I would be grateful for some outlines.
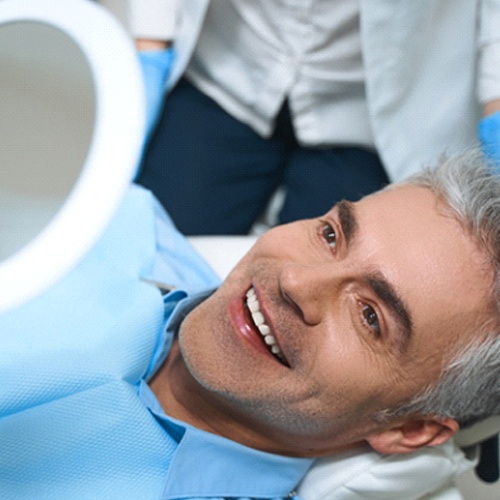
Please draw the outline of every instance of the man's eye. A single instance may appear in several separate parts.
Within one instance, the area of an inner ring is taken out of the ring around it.
[[[362,305],[362,312],[363,318],[365,322],[369,327],[369,328],[373,330],[376,336],[380,336],[381,331],[380,330],[380,325],[378,317],[376,312],[371,306],[367,305]]]
[[[328,223],[324,223],[322,227],[321,232],[322,236],[326,242],[330,247],[335,248],[335,247],[337,243],[337,237],[335,231],[332,226]]]

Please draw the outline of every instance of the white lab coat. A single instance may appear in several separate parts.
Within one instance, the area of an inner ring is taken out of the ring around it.
[[[500,0],[360,0],[363,53],[366,70],[366,86],[370,120],[377,149],[392,181],[398,181],[433,161],[444,152],[451,153],[477,144],[476,127],[481,114],[481,104],[500,97]],[[192,55],[210,0],[188,0],[179,2],[175,32],[170,25],[175,13],[158,15],[154,6],[157,0],[131,0],[132,12],[136,12],[132,25],[132,31],[143,36],[148,33],[175,40],[177,55],[168,85],[170,89],[183,73]],[[163,2],[164,13],[168,2]]]

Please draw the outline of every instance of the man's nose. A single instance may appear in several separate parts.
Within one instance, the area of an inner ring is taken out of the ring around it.
[[[301,264],[289,264],[284,267],[280,274],[280,288],[285,301],[289,303],[301,316],[306,324],[313,326],[319,324],[323,319],[328,307],[331,308],[335,295],[338,283],[338,278],[332,270],[330,264],[303,265]]]

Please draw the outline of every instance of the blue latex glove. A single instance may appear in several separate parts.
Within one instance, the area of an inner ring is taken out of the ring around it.
[[[480,120],[478,128],[478,134],[483,151],[491,161],[500,174],[500,111],[484,117]]]
[[[144,81],[146,96],[146,141],[149,136],[157,120],[160,113],[167,80],[172,64],[174,56],[173,48],[169,48],[165,50],[153,51],[139,51],[139,58],[142,70]]]

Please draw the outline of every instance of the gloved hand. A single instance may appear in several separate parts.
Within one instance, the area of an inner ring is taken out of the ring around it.
[[[498,111],[481,119],[478,128],[478,134],[483,151],[492,162],[500,174],[500,111]]]
[[[143,75],[146,95],[146,141],[149,136],[157,120],[160,113],[164,95],[166,82],[173,62],[174,53],[172,48],[168,48],[164,50],[152,51],[139,51],[138,53]]]

